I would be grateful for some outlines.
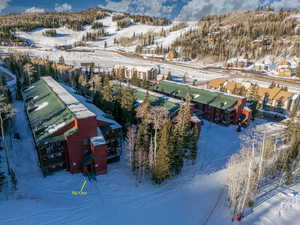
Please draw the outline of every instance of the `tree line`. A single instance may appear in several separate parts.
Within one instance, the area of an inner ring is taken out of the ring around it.
[[[223,15],[213,15],[205,17],[198,21],[197,28],[192,29],[181,35],[172,43],[172,48],[177,49],[180,56],[194,59],[196,58],[201,59],[210,58],[216,61],[224,61],[234,57],[241,57],[251,59],[257,59],[267,55],[282,56],[299,56],[299,52],[294,49],[289,47],[293,46],[299,50],[299,44],[292,38],[300,32],[297,28],[298,23],[297,18],[290,17],[299,11],[286,10],[277,12],[268,10],[256,10],[254,11],[232,13]]]

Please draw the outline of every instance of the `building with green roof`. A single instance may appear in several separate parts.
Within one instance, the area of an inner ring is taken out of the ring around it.
[[[164,108],[169,114],[172,117],[176,116],[179,109],[180,109],[180,105],[187,103],[183,100],[176,98],[171,97],[164,94],[160,94],[160,93],[147,90],[127,83],[125,83],[118,81],[110,81],[110,85],[116,88],[120,87],[129,88],[133,90],[133,94],[136,99],[136,103],[135,106],[137,107],[143,102],[147,95],[148,99],[151,106],[160,106]],[[189,105],[191,106],[192,120],[191,122],[195,125],[199,126],[200,128],[201,122],[201,121],[197,116],[193,115],[194,110],[196,106],[192,103]]]
[[[154,86],[154,90],[161,93],[180,99],[184,99],[189,96],[194,104],[196,105],[197,112],[205,118],[209,120],[217,123],[221,123],[226,125],[233,124],[238,124],[243,118],[243,112],[246,101],[245,97],[238,96],[210,90],[194,86],[176,82],[163,80],[158,84]]]
[[[108,147],[111,140],[106,139],[107,135],[102,132],[101,126],[110,126],[114,130],[120,131],[121,127],[118,123],[110,119],[106,118],[104,113],[100,110],[96,110],[86,102],[81,98],[68,90],[60,84],[50,77],[44,77],[23,91],[22,93],[28,118],[38,153],[40,166],[45,175],[54,171],[65,168],[72,173],[82,172],[93,172],[97,174],[105,172],[107,167],[107,157],[111,149]]]

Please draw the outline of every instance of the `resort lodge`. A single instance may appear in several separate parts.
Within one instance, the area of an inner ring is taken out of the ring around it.
[[[72,173],[80,173],[78,172],[97,174],[105,173],[107,170],[107,163],[119,159],[121,148],[121,126],[116,122],[107,117],[102,111],[93,105],[85,101],[82,96],[77,96],[69,91],[51,77],[44,77],[22,92],[25,103],[25,107],[35,143],[39,159],[39,164],[45,176],[46,175],[59,169],[65,169]]]

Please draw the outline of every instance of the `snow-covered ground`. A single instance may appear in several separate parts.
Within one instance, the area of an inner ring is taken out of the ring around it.
[[[88,32],[96,32],[95,30],[91,29],[91,25],[85,25],[82,31],[74,31],[65,27],[56,28],[57,36],[55,37],[44,37],[43,32],[51,29],[45,28],[39,28],[29,32],[16,32],[16,36],[23,38],[34,44],[35,46],[39,47],[48,48],[52,48],[56,46],[65,45],[71,45],[75,42],[81,40],[84,35]],[[107,47],[112,49],[119,48],[114,43],[115,38],[127,37],[131,37],[134,33],[137,34],[152,32],[158,32],[162,29],[166,30],[174,26],[177,22],[173,24],[165,26],[155,26],[140,24],[134,24],[126,28],[118,30],[116,22],[112,21],[112,16],[110,15],[103,19],[97,20],[94,22],[102,22],[106,31],[110,34],[105,37],[99,39],[99,40],[87,43],[96,48],[103,48],[105,40],[107,43]],[[187,31],[195,26],[196,22],[189,22],[187,27],[183,29],[176,31],[172,32],[166,37],[162,37],[156,40],[157,44],[162,45],[166,47],[170,46],[173,41],[181,34]],[[134,51],[136,44],[127,48],[123,48],[121,49]]]
[[[170,71],[172,75],[179,76],[185,76],[191,80],[206,81],[222,77],[229,77],[229,75],[220,73],[204,72],[199,71],[201,70],[185,67],[186,66],[167,64],[169,63],[157,62],[153,62],[137,58],[132,58],[124,56],[110,50],[98,49],[94,49],[93,52],[71,52],[54,49],[50,51],[44,48],[16,48],[17,51],[30,54],[30,56],[40,58],[52,60],[58,62],[60,56],[64,57],[66,63],[72,65],[79,67],[81,63],[85,63],[94,62],[96,66],[99,66],[103,68],[111,69],[115,65],[119,64],[123,64],[135,66],[151,66],[160,65],[162,73],[166,74]],[[2,48],[3,52],[8,52],[8,49]]]

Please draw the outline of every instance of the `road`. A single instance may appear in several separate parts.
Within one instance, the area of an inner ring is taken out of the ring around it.
[[[300,88],[300,80],[296,80],[288,79],[277,77],[273,77],[261,72],[243,70],[241,69],[231,69],[227,68],[209,67],[204,67],[200,68],[195,66],[184,63],[162,60],[154,58],[145,58],[141,56],[135,55],[136,54],[120,51],[112,51],[126,57],[135,58],[143,60],[150,62],[153,62],[161,64],[166,64],[173,65],[184,68],[188,68],[191,69],[196,70],[202,73],[213,74],[223,74],[227,75],[232,78],[243,78],[265,82],[270,83],[274,81],[277,85],[278,84],[285,86],[297,88]]]

